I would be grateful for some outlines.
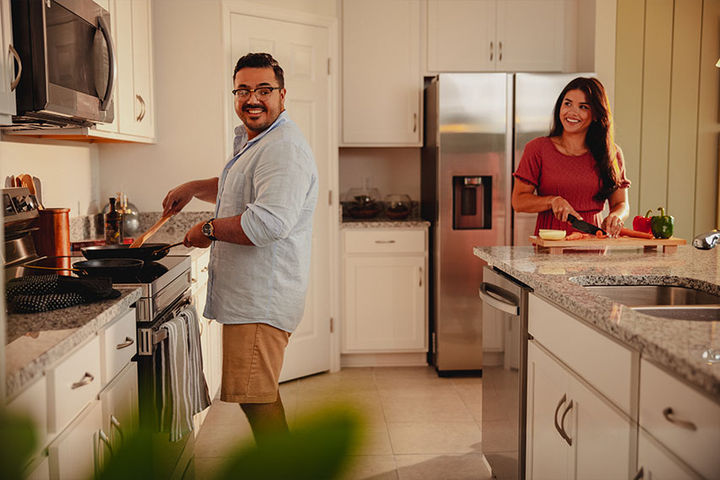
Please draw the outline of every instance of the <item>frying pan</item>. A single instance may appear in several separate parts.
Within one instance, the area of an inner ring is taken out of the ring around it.
[[[175,246],[182,245],[182,242],[173,244],[161,243],[149,243],[139,247],[131,248],[127,244],[119,245],[97,246],[86,247],[81,249],[82,254],[89,260],[98,259],[136,259],[146,261],[156,261],[166,256],[171,248]]]
[[[110,277],[115,282],[123,281],[134,278],[140,271],[144,265],[144,261],[138,259],[122,258],[102,258],[77,262],[73,263],[72,268],[67,268],[49,267],[30,265],[23,265],[24,268],[41,270],[64,271],[72,271],[76,273],[80,276],[99,277]]]

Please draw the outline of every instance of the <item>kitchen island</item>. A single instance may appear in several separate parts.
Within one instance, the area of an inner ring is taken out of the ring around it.
[[[720,350],[720,325],[716,322],[678,320],[655,317],[635,312],[628,307],[588,291],[581,285],[676,284],[698,287],[710,293],[720,294],[720,249],[700,250],[690,246],[680,246],[676,253],[666,254],[659,251],[644,252],[640,249],[623,249],[603,251],[568,251],[561,256],[537,251],[532,247],[475,247],[474,253],[490,265],[506,273],[532,288],[535,293],[564,309],[634,350],[640,351],[643,358],[647,359],[671,372],[720,401],[720,363],[708,363],[701,354],[708,349]]]
[[[558,256],[530,247],[476,247],[473,253],[493,267],[529,287],[527,314],[527,377],[523,379],[520,437],[523,441],[525,478],[658,478],[679,479],[720,478],[720,460],[716,454],[720,436],[720,363],[711,361],[720,348],[720,321],[684,320],[648,316],[584,287],[595,285],[680,285],[716,295],[720,294],[720,250],[701,250],[682,245],[675,253],[666,253],[630,248],[568,250]],[[504,452],[493,452],[495,458]]]

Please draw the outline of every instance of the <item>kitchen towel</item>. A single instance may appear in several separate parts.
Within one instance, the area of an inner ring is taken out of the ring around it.
[[[160,342],[162,379],[161,420],[161,430],[170,432],[170,441],[177,441],[193,429],[193,416],[211,405],[208,390],[202,368],[202,355],[196,313],[193,306],[189,306],[173,318],[159,327],[167,332],[167,342]]]

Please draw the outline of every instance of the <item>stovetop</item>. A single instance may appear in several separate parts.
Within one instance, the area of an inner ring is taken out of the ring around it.
[[[142,297],[152,297],[175,279],[184,274],[190,275],[191,263],[190,256],[167,256],[154,262],[147,262],[137,275],[133,278],[127,278],[119,282],[112,284],[117,287],[127,287],[142,286]]]

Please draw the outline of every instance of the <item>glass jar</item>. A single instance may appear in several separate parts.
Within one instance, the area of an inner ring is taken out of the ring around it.
[[[385,197],[385,204],[386,208],[385,213],[388,218],[394,220],[404,220],[410,215],[412,206],[411,203],[411,198],[405,194],[390,194]]]

